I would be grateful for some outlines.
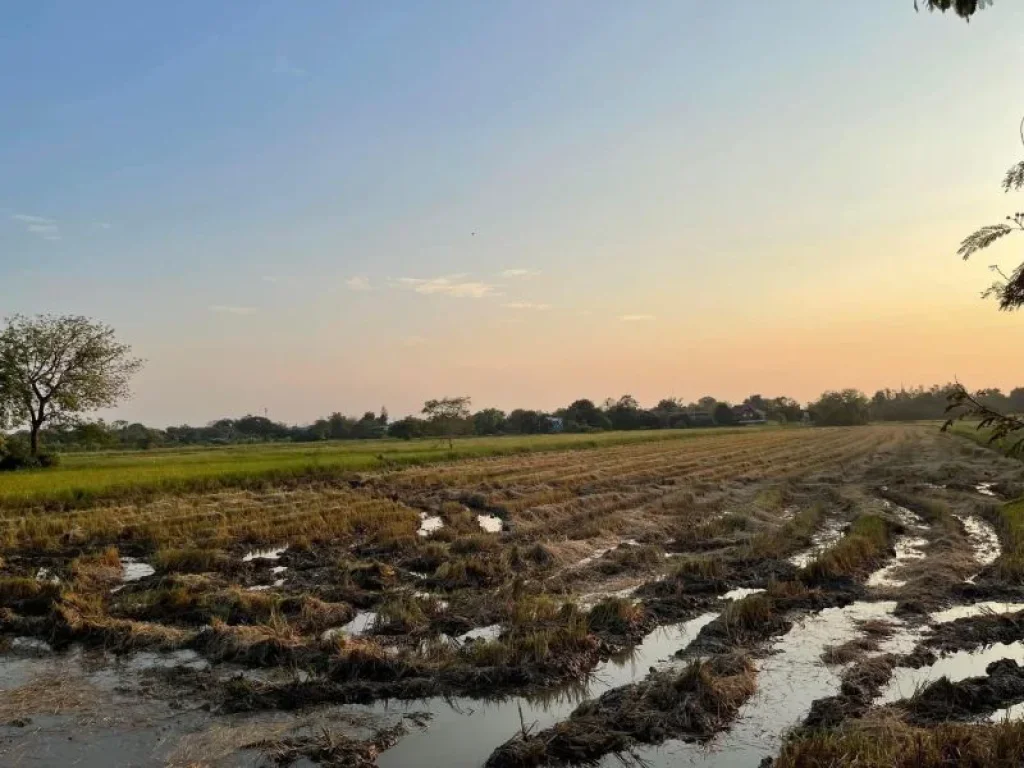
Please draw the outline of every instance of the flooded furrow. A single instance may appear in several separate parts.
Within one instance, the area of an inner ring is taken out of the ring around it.
[[[907,581],[894,575],[911,561],[924,559],[926,555],[924,551],[929,544],[928,540],[922,537],[906,536],[900,536],[894,544],[895,552],[895,557],[890,563],[870,574],[866,582],[866,586],[879,588],[883,587],[894,588],[903,587]]]
[[[675,741],[656,747],[636,750],[635,757],[650,768],[697,764],[715,768],[749,768],[776,754],[787,731],[805,717],[814,700],[835,694],[839,690],[841,669],[827,667],[820,659],[826,646],[841,644],[859,636],[859,622],[875,619],[893,620],[894,600],[876,603],[858,602],[842,608],[831,608],[804,619],[774,644],[769,654],[758,663],[758,690],[742,708],[732,728],[720,734],[705,745]],[[599,763],[603,768],[622,765],[617,756],[609,755]]]
[[[999,643],[976,650],[956,652],[940,658],[932,665],[918,669],[902,667],[896,669],[891,680],[880,696],[877,703],[883,704],[890,703],[913,696],[921,688],[944,677],[955,683],[971,677],[984,676],[990,663],[1004,659],[1010,659],[1019,663],[1024,662],[1024,641],[1009,644]]]
[[[986,521],[976,516],[955,514],[955,516],[963,525],[974,553],[975,560],[983,567],[990,565],[998,559],[1001,553],[1001,545],[997,534],[993,526]]]
[[[816,532],[812,537],[811,546],[807,549],[790,557],[788,562],[799,568],[803,568],[820,555],[839,541],[843,536],[845,525],[844,521],[834,520],[828,520],[822,529]]]
[[[379,768],[406,768],[413,765],[443,765],[450,768],[480,768],[493,750],[520,731],[523,724],[535,732],[567,718],[581,701],[644,678],[652,667],[667,667],[683,664],[672,658],[676,652],[688,646],[703,627],[718,616],[714,613],[707,613],[689,621],[656,629],[627,654],[601,663],[585,681],[559,687],[537,695],[512,697],[494,702],[470,699],[434,699],[423,702],[399,702],[347,708],[353,711],[377,714],[428,711],[432,716],[428,729],[408,735],[378,758]]]

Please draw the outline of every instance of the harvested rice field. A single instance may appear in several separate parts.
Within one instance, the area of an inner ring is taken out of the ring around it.
[[[1018,765],[1024,753],[1024,503],[1024,465],[931,426],[887,426],[710,431],[647,440],[607,441],[404,465],[398,462],[179,487],[152,485],[132,494],[123,483],[62,492],[6,495],[0,480],[0,575],[0,765],[241,766],[280,765],[383,766],[702,765],[706,766],[945,765]]]

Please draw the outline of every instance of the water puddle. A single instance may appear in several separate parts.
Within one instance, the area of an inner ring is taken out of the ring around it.
[[[742,708],[731,729],[720,734],[706,746],[675,741],[637,751],[639,757],[649,768],[667,768],[689,764],[701,764],[723,768],[750,768],[759,764],[762,759],[776,754],[787,731],[805,717],[814,700],[838,693],[842,669],[831,669],[820,662],[820,656],[826,646],[842,644],[858,636],[860,621],[883,618],[890,619],[896,605],[894,601],[872,603],[858,602],[843,608],[831,608],[806,618],[773,645],[773,653],[759,662],[758,689]],[[607,756],[600,766],[622,766],[617,757]]]
[[[196,652],[189,649],[181,649],[176,651],[164,652],[157,652],[141,651],[124,657],[116,662],[133,671],[142,671],[154,669],[163,669],[184,668],[196,670],[201,670],[210,668],[210,663]]]
[[[818,556],[835,544],[843,535],[844,524],[840,521],[833,520],[827,522],[823,528],[814,534],[810,548],[791,557],[788,562],[799,568],[804,568]]]
[[[994,601],[984,601],[972,604],[957,606],[931,614],[930,618],[932,622],[938,624],[951,622],[958,619],[974,617],[989,614],[1005,614],[1014,613],[1024,610],[1024,604]]]
[[[483,640],[488,641],[497,639],[501,635],[502,627],[501,623],[483,627],[475,628],[461,635],[456,638],[458,642],[463,644],[469,641]]]
[[[440,529],[444,526],[441,516],[431,515],[421,512],[420,515],[421,522],[417,532],[421,536],[427,536]]]
[[[925,558],[924,548],[929,544],[928,540],[920,537],[900,536],[895,543],[895,558],[885,566],[872,573],[868,578],[866,583],[868,587],[888,587],[897,588],[906,585],[906,579],[898,579],[894,575],[897,571],[905,566],[908,562]]]
[[[996,493],[992,489],[995,483],[988,482],[984,483],[980,483],[974,488],[979,494],[990,497],[996,497]]]
[[[268,585],[257,585],[248,587],[247,591],[257,592],[266,591],[272,588],[279,588],[285,584],[285,579],[279,579]]]
[[[576,569],[581,568],[603,557],[608,552],[615,548],[613,547],[608,547],[596,550],[592,554],[585,557],[578,561],[571,568]]]
[[[882,703],[891,703],[914,695],[917,690],[943,677],[947,677],[952,682],[957,682],[970,677],[984,676],[986,668],[991,662],[1006,658],[1013,659],[1019,663],[1024,662],[1024,641],[1010,644],[998,644],[972,651],[960,651],[941,658],[933,665],[919,669],[899,668],[895,670],[892,678],[878,700]]]
[[[477,519],[478,523],[483,530],[490,533],[501,533],[503,526],[503,522],[501,518],[492,515],[478,514]]]
[[[505,742],[520,730],[520,711],[524,723],[534,731],[542,730],[568,717],[581,700],[598,697],[606,691],[645,678],[651,666],[680,665],[684,663],[673,658],[674,653],[691,643],[701,628],[714,619],[717,614],[709,613],[687,622],[655,630],[629,653],[599,664],[586,681],[565,686],[534,696],[514,697],[492,703],[459,698],[449,701],[435,699],[424,702],[405,702],[371,705],[360,710],[373,713],[430,710],[433,717],[426,731],[409,733],[395,746],[378,757],[378,768],[407,768],[414,765],[442,765],[448,768],[477,768],[484,764],[495,747]]]
[[[260,559],[277,560],[288,549],[287,545],[281,547],[262,550],[254,550],[247,553],[242,559],[243,562],[250,562],[256,559]]]
[[[589,610],[602,601],[607,599],[614,598],[630,599],[634,597],[641,585],[638,585],[615,591],[606,591],[589,593],[582,595],[576,600],[576,604],[582,609]],[[660,577],[654,581],[661,581],[665,577]]]
[[[422,591],[415,591],[411,594],[417,599],[429,601],[434,609],[441,611],[447,610],[449,606],[449,602],[431,593]]]
[[[997,533],[992,525],[976,516],[954,515],[964,526],[969,541],[974,551],[975,560],[983,567],[993,564],[1001,553],[1001,546]]]
[[[621,546],[626,547],[636,547],[641,545],[636,539],[623,539],[616,545],[595,550],[592,554],[585,557],[575,563],[571,568],[576,569],[583,567],[601,558],[606,554],[616,549]],[[666,557],[672,556],[667,554]]]
[[[885,509],[890,512],[905,526],[922,530],[927,530],[930,528],[918,514],[907,508],[896,504],[888,499],[882,499],[882,504]],[[885,486],[881,490],[886,491]]]
[[[130,557],[120,557],[122,568],[122,582],[126,583],[130,582],[134,582],[150,576],[155,573],[154,567],[147,563]]]
[[[324,640],[329,640],[341,634],[351,637],[365,634],[372,629],[377,619],[377,612],[373,611],[359,611],[353,619],[344,625],[325,630],[320,637]]]
[[[1007,720],[1017,720],[1024,717],[1024,703],[1017,703],[1006,708],[998,710],[988,717],[989,722],[998,723]]]
[[[12,638],[10,645],[10,650],[23,654],[36,655],[46,655],[52,653],[53,650],[50,644],[38,638],[23,636]]]

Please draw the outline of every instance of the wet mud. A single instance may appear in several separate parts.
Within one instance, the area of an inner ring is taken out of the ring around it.
[[[918,728],[945,718],[968,721],[1005,714],[1017,705],[1023,592],[1001,569],[1005,547],[994,494],[1022,483],[1023,472],[968,443],[921,428],[872,428],[844,431],[786,431],[715,444],[662,445],[461,463],[371,475],[344,491],[346,502],[367,510],[363,521],[320,538],[275,535],[273,525],[226,543],[155,547],[127,539],[0,555],[0,709],[0,763],[46,747],[44,764],[58,765],[78,748],[86,765],[212,765],[311,764],[360,766],[606,764],[623,758],[654,766],[690,761],[714,766],[755,765],[804,732],[840,728],[887,706]],[[286,489],[232,499],[231,505],[265,505],[270,519],[286,521],[299,512]],[[65,679],[85,680],[87,695],[58,685],[51,673],[70,663],[84,669]],[[49,715],[30,703],[40,689],[63,697]],[[987,613],[980,604],[1019,601],[1013,612]],[[203,504],[193,514],[231,515]],[[943,715],[943,696],[957,704]]]

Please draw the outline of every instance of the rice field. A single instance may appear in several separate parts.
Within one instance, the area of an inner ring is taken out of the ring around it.
[[[0,479],[0,685],[12,724],[48,714],[37,729],[0,724],[0,763],[44,750],[53,763],[111,764],[107,743],[123,765],[259,765],[301,759],[313,764],[497,766],[702,762],[713,768],[777,757],[786,765],[813,765],[813,755],[860,749],[869,765],[892,753],[860,738],[881,717],[896,744],[938,738],[916,712],[935,711],[931,699],[876,706],[884,684],[911,664],[927,678],[933,646],[962,651],[979,636],[1024,643],[1024,620],[1003,621],[971,606],[1024,599],[1018,503],[1003,504],[1024,490],[1022,465],[930,425],[882,425],[858,428],[740,429],[459,441],[454,456],[433,442],[240,448],[73,457],[57,471]],[[989,738],[962,721],[940,733]],[[930,616],[960,606],[965,618],[940,624]],[[972,754],[992,754],[998,742],[972,742]],[[1007,668],[992,686],[1007,703]]]
[[[434,439],[353,441],[338,441],[313,444],[269,444],[121,452],[73,453],[63,456],[60,466],[53,469],[0,474],[0,504],[83,504],[111,496],[159,492],[175,492],[223,486],[241,486],[315,476],[330,476],[478,457],[550,451],[594,449],[606,446],[666,440],[683,440],[736,433],[736,429],[692,429],[649,432],[616,432],[593,434],[563,434],[458,439],[450,452],[446,442]]]

